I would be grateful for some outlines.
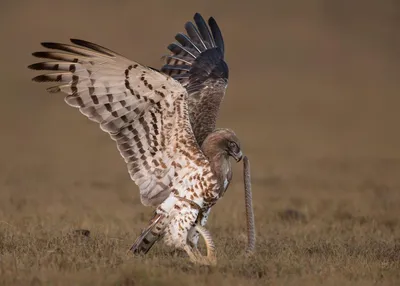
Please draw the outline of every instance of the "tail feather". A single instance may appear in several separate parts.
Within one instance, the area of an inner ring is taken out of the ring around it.
[[[160,214],[156,214],[152,220],[150,224],[141,234],[136,240],[129,250],[136,254],[145,254],[151,249],[155,242],[156,242],[162,237],[166,224],[165,219],[165,215]]]

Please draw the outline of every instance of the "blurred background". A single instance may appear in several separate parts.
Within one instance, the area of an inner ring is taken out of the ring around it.
[[[94,124],[64,103],[62,94],[49,95],[45,90],[46,85],[33,83],[31,79],[36,73],[25,67],[40,60],[31,56],[32,52],[43,50],[39,44],[43,41],[69,42],[69,38],[82,38],[105,46],[141,63],[155,67],[162,67],[161,56],[168,52],[166,48],[177,32],[183,32],[185,22],[191,20],[195,12],[199,12],[206,18],[215,17],[223,33],[226,49],[226,57],[230,70],[229,86],[221,111],[218,126],[233,128],[241,139],[244,150],[251,159],[255,192],[270,191],[287,180],[296,180],[299,184],[323,186],[325,182],[340,186],[341,182],[355,186],[377,179],[390,186],[399,186],[400,156],[399,110],[400,72],[400,1],[377,1],[312,0],[306,1],[240,1],[94,1],[20,1],[0,1],[0,33],[2,41],[0,48],[0,82],[2,86],[0,112],[1,143],[0,170],[3,183],[3,193],[23,189],[33,196],[41,192],[49,196],[56,192],[66,192],[86,182],[92,182],[94,188],[105,189],[109,193],[105,197],[93,195],[88,198],[89,204],[110,199],[110,189],[123,188],[124,196],[138,198],[123,161],[119,156],[113,141]],[[235,182],[241,184],[240,166],[236,166]],[[82,200],[82,196],[77,193],[76,200]]]

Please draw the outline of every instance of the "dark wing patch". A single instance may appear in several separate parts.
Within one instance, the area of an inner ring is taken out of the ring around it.
[[[187,35],[182,33],[178,33],[175,38],[178,41],[169,45],[170,55],[164,56],[166,63],[161,69],[161,71],[171,76],[182,84],[187,90],[189,95],[188,99],[189,113],[192,126],[197,142],[201,145],[207,135],[215,129],[216,120],[221,102],[224,96],[227,85],[229,74],[228,66],[224,60],[224,43],[222,34],[215,20],[211,17],[208,21],[208,27],[203,17],[197,13],[193,16],[195,24],[188,22],[185,25]]]

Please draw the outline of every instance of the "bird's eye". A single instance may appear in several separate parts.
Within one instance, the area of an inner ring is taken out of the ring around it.
[[[229,141],[229,147],[232,149],[238,149],[238,147],[236,143],[231,141],[230,143]]]

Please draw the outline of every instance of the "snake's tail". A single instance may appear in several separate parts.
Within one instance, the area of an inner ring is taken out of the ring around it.
[[[204,265],[210,265],[215,266],[217,262],[217,260],[215,252],[215,246],[210,234],[204,227],[200,225],[196,225],[195,228],[204,239],[206,245],[207,251],[207,255],[203,256],[197,248],[190,247],[188,243],[184,248],[193,263]]]
[[[211,263],[215,265],[217,261],[215,247],[215,245],[212,239],[210,232],[204,227],[200,225],[196,225],[195,228],[203,238],[205,242],[207,250],[207,258]]]

